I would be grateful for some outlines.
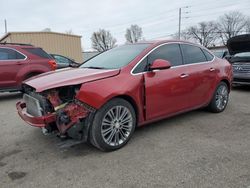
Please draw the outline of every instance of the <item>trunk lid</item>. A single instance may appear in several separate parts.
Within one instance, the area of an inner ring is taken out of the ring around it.
[[[250,52],[250,34],[246,34],[244,35],[239,35],[231,38],[227,41],[227,45],[230,55],[234,55],[238,53],[246,52]]]

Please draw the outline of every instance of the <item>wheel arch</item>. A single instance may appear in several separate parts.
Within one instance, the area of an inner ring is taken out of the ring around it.
[[[41,71],[34,71],[27,73],[24,77],[24,79],[27,79],[33,76],[34,76],[44,73]]]
[[[230,92],[231,90],[231,85],[229,81],[227,81],[229,80],[225,78],[220,81],[221,82],[227,83],[226,84],[228,88]]]

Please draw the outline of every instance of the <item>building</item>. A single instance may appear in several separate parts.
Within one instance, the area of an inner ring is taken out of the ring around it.
[[[5,35],[1,38],[0,37],[0,42],[13,43],[20,43],[31,44],[35,46],[43,48],[47,53],[58,54],[68,57],[75,60],[75,61],[79,63],[83,61],[81,43],[81,36],[69,34],[60,33],[52,32],[44,32],[40,31],[42,32],[10,32]]]
[[[84,51],[83,53],[82,51],[83,61],[85,61],[93,57],[94,56],[98,55],[100,52],[94,51]]]

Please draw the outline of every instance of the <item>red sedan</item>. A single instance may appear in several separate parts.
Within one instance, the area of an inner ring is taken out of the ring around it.
[[[128,142],[132,135],[136,126],[141,126],[145,124],[192,110],[204,107],[208,107],[212,112],[221,112],[226,108],[228,101],[232,78],[232,69],[230,64],[225,60],[217,58],[204,47],[184,41],[156,41],[125,45],[107,51],[87,61],[78,68],[68,68],[49,73],[45,73],[27,81],[23,84],[24,95],[23,100],[17,103],[18,112],[21,118],[28,123],[33,126],[42,128],[44,133],[56,133],[65,139],[75,140],[78,142],[88,141],[101,150],[108,151],[120,148]]]

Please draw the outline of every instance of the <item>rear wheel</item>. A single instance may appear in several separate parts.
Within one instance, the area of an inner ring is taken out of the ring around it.
[[[97,112],[94,118],[92,126],[90,130],[90,140],[93,145],[100,149],[104,151],[110,151],[118,149],[124,146],[128,142],[131,137],[133,133],[135,128],[136,120],[135,112],[131,104],[123,99],[117,98],[110,101],[106,104],[99,110]]]
[[[227,84],[224,82],[220,82],[220,83],[217,87],[213,97],[208,107],[211,112],[218,113],[224,111],[227,105],[229,97],[229,90]]]

